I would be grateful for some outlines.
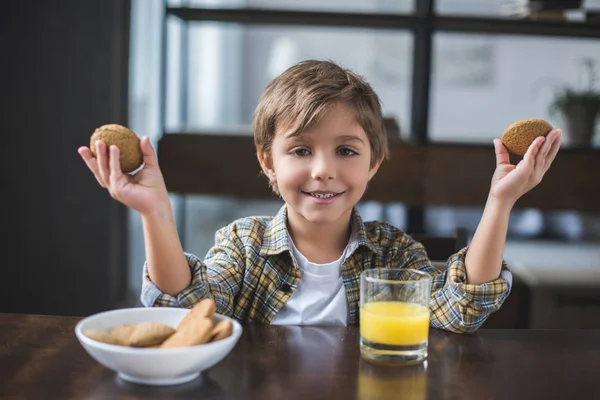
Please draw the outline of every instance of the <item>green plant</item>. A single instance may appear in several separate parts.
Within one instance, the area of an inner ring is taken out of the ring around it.
[[[564,85],[555,91],[554,99],[549,106],[549,110],[551,114],[556,114],[565,111],[574,106],[579,106],[587,108],[592,108],[600,109],[600,89],[595,88],[596,83],[599,79],[595,67],[595,60],[588,58],[581,59],[581,67],[587,76],[587,85],[580,89],[572,88]]]

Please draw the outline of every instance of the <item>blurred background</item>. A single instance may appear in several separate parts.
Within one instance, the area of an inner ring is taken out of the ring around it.
[[[542,184],[520,200],[511,216],[505,257],[515,276],[515,286],[503,313],[489,327],[600,327],[600,180],[595,174],[600,172],[600,0],[565,1],[501,0],[167,0],[67,0],[59,2],[4,2],[0,16],[2,47],[2,128],[9,141],[2,146],[3,235],[4,271],[0,311],[71,315],[83,315],[117,307],[140,305],[141,271],[145,257],[140,215],[121,206],[99,187],[76,152],[79,145],[88,145],[91,132],[104,123],[122,123],[153,140],[169,188],[184,249],[203,257],[213,243],[215,230],[242,216],[275,214],[283,203],[269,192],[254,156],[251,122],[258,97],[268,82],[292,64],[307,58],[330,59],[363,75],[381,97],[392,151],[358,207],[365,220],[385,220],[411,233],[445,237],[464,227],[470,238],[479,222],[495,163],[492,140],[519,119],[541,118],[564,130],[564,146]]]

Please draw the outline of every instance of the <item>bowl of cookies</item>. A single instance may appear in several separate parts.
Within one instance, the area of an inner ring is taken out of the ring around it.
[[[242,333],[242,326],[236,321],[226,316],[215,313],[215,302],[211,299],[204,299],[191,309],[162,307],[146,308],[126,308],[103,312],[86,317],[75,325],[75,334],[81,344],[91,357],[106,367],[116,372],[121,379],[134,383],[150,385],[171,385],[185,383],[197,378],[203,370],[210,368],[219,362],[234,348]]]

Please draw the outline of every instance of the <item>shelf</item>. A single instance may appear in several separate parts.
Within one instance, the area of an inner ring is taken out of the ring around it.
[[[423,26],[435,31],[496,34],[594,38],[600,37],[600,24],[581,22],[545,21],[522,19],[452,16],[419,16],[415,14],[391,14],[339,12],[302,11],[247,8],[235,9],[226,9],[175,7],[167,7],[167,14],[175,16],[187,22],[200,21],[233,22],[251,24],[271,24],[294,25],[329,26],[357,28],[413,30]]]
[[[596,24],[580,22],[567,22],[541,21],[522,19],[472,18],[474,17],[435,17],[433,24],[433,30],[467,33],[505,34],[514,35],[525,35],[567,37],[596,38],[600,37],[600,24]]]
[[[379,29],[414,29],[419,20],[413,15],[367,13],[363,14],[347,12],[298,11],[248,8],[236,9],[226,9],[174,7],[169,7],[166,12],[188,22],[197,21],[234,22],[238,23],[304,25],[372,28]]]

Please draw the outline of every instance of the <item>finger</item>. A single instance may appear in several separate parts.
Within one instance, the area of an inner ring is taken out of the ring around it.
[[[535,168],[539,171],[543,171],[545,164],[545,159],[553,143],[556,136],[555,135],[554,131],[552,131],[546,135],[545,140],[543,144],[539,150],[535,158]]]
[[[556,137],[548,154],[545,161],[544,172],[548,170],[549,169],[557,154],[560,148],[561,143],[562,139],[562,132],[559,128],[557,131]]]
[[[109,180],[111,191],[117,191],[118,183],[120,179],[122,179],[123,175],[120,164],[120,153],[118,147],[112,144],[109,148],[109,174],[110,172]]]
[[[535,166],[535,159],[542,146],[545,141],[545,137],[537,137],[531,144],[523,157],[523,159],[528,165]]]
[[[155,150],[150,141],[149,137],[145,136],[141,140],[140,146],[142,152],[144,165],[148,167],[158,167],[158,163],[157,156]]]
[[[532,143],[529,147],[522,159],[517,165],[517,169],[521,171],[525,169],[527,174],[532,174],[535,170],[535,157],[539,151],[539,150],[545,139],[544,137],[537,137]]]
[[[494,139],[493,141],[495,149],[496,159],[496,164],[497,166],[504,165],[509,165],[510,163],[510,158],[508,152],[506,148],[502,143],[500,139]]]
[[[79,147],[78,152],[86,164],[93,174],[95,178],[102,187],[105,188],[99,176],[97,161],[90,149],[86,147]]]
[[[107,147],[105,143],[100,140],[95,141],[96,150],[96,154],[98,169],[98,174],[104,186],[108,188],[109,184],[109,175],[108,160]]]

